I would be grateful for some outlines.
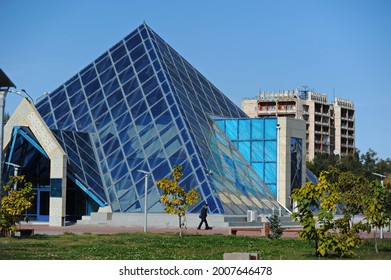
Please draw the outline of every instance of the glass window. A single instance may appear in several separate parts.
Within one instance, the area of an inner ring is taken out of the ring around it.
[[[128,80],[134,77],[134,72],[133,67],[128,67],[125,71],[119,74],[119,79],[121,83],[122,84],[126,83]]]
[[[96,106],[91,109],[91,112],[94,119],[98,119],[99,117],[103,115],[103,113],[107,113],[108,112],[108,108],[104,100],[100,100],[102,101]]]
[[[238,121],[236,120],[226,120],[226,135],[227,135],[229,139],[234,140],[238,139]]]
[[[51,98],[51,102],[54,109],[56,107],[60,104],[64,102],[67,98],[67,96],[62,87],[61,89],[54,93],[53,94]]]
[[[168,107],[164,99],[162,101],[158,102],[152,107],[151,108],[151,112],[154,118],[156,118],[161,114],[164,112],[165,115],[169,114],[168,110],[167,112]]]
[[[111,94],[113,92],[119,88],[119,84],[116,78],[114,79],[105,86],[104,87],[104,91],[106,95],[107,96]]]
[[[72,82],[72,83],[67,86],[66,87],[67,93],[68,91],[68,96],[70,96],[74,93],[81,89],[81,84],[79,79],[76,79],[76,80]]]
[[[135,124],[142,127],[143,126],[148,125],[150,122],[151,124],[152,118],[150,114],[147,110],[146,112],[139,117],[135,120]]]
[[[239,135],[238,139],[241,140],[250,140],[251,138],[250,132],[251,130],[251,120],[247,119],[249,120],[239,120]]]
[[[257,161],[264,161],[264,142],[262,141],[252,141],[252,145],[251,149],[252,155],[252,162]]]
[[[99,90],[94,93],[89,95],[88,97],[88,101],[90,108],[91,108],[97,105],[98,103],[103,102],[104,102],[104,98],[102,90]],[[78,104],[79,103],[82,101],[78,100]]]
[[[277,137],[277,119],[275,118],[267,118],[269,119],[265,119],[265,139],[270,140],[276,139]]]
[[[94,65],[89,65],[87,69],[81,73],[81,79],[84,85],[88,84],[89,83],[93,80],[97,78],[97,75],[94,67],[92,66]]]
[[[110,108],[114,107],[118,102],[123,101],[123,95],[121,89],[118,89],[109,96],[107,98],[107,102]]]
[[[108,71],[103,72],[100,76],[100,80],[102,84],[103,85],[104,85],[109,81],[115,77],[115,75],[116,75],[113,67],[110,67],[106,70]]]
[[[126,112],[127,112],[127,106],[125,102],[121,101],[116,104],[111,111],[111,113],[113,117],[113,119],[117,119],[118,117],[122,115]]]
[[[239,142],[238,143],[238,148],[239,150],[248,162],[252,161],[251,160],[250,145],[250,141],[241,141]]]
[[[124,91],[125,95],[126,96],[133,92],[133,91],[139,87],[139,84],[136,78],[137,77],[134,77],[122,86]],[[139,91],[135,93],[130,95],[128,98],[128,100],[129,106],[131,106],[141,98],[140,94],[142,93]],[[131,102],[130,104],[129,102],[130,100]],[[138,99],[135,99],[136,98]]]
[[[135,119],[140,115],[146,111],[147,109],[146,101],[142,100],[140,102],[135,105],[130,109],[133,117]]]
[[[102,73],[102,72],[106,71],[106,69],[110,67],[112,64],[110,57],[109,58],[107,51],[104,55],[106,56],[103,59],[96,63],[96,66],[98,73]]]
[[[155,89],[158,85],[158,84],[157,80],[155,76],[154,76],[150,79],[144,84],[142,86],[143,89],[145,94],[148,94],[151,90]]]
[[[147,66],[150,62],[149,58],[146,54],[144,55],[138,60],[134,63],[134,67],[137,73],[138,72],[139,72]],[[152,66],[151,67],[152,69]]]
[[[163,96],[163,94],[160,88],[156,88],[154,91],[149,94],[148,94],[146,98],[149,106],[152,106],[158,102]]]
[[[84,88],[85,89],[85,93],[87,96],[93,93],[100,88],[100,84],[98,80],[99,79],[96,79],[93,81]]]
[[[256,172],[260,177],[263,181],[264,179],[264,163],[252,163],[251,165]]]
[[[152,66],[151,65],[149,66],[139,73],[138,75],[140,82],[140,83],[144,83],[146,81],[155,74],[154,73]]]
[[[141,56],[145,54],[145,50],[143,44],[138,45],[135,49],[130,52],[130,56],[133,61],[135,61],[141,57]]]
[[[127,52],[124,45],[122,43],[117,49],[111,52],[111,56],[114,62],[118,61],[118,60],[124,56]]]
[[[139,45],[142,41],[142,40],[139,34],[137,33],[135,34],[134,35],[134,36],[128,39],[125,44],[128,50],[131,51],[135,46]],[[127,39],[126,37],[125,40]]]
[[[264,120],[262,119],[253,119],[251,120],[252,130],[252,139],[258,139],[263,140],[264,138]]]
[[[124,56],[123,58],[118,61],[115,65],[117,72],[118,73],[122,72],[125,69],[131,65],[131,64],[130,60],[128,56]]]
[[[265,161],[273,161],[275,162],[277,158],[277,145],[276,141],[265,141]]]
[[[79,92],[75,94],[70,98],[69,97],[69,101],[72,107],[77,107],[79,104],[85,100],[85,97],[82,91],[79,91]]]

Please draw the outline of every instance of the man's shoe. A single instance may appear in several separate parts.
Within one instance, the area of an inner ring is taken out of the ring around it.
[[[212,227],[208,227],[208,228],[205,229],[207,230],[212,230]]]
[[[197,228],[197,230],[200,230],[200,228]]]

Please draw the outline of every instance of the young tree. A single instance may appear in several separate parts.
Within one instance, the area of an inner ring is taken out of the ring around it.
[[[366,181],[358,178],[349,173],[341,173],[335,169],[321,172],[320,176],[316,185],[310,182],[299,189],[295,189],[292,196],[293,200],[297,202],[297,206],[296,210],[292,215],[295,220],[300,222],[304,229],[299,232],[300,237],[306,240],[315,240],[315,251],[317,256],[325,256],[330,251],[340,256],[352,254],[353,249],[361,244],[362,239],[359,235],[360,230],[368,230],[368,226],[360,221],[354,225],[352,217],[360,211],[360,201],[357,197],[360,189]],[[343,214],[343,218],[335,219],[338,207]],[[317,217],[314,213],[317,212]]]
[[[31,207],[34,196],[31,183],[25,180],[24,176],[10,176],[10,182],[3,187],[3,192],[2,203],[0,219],[0,236],[9,236],[13,233],[17,231],[17,224],[19,224],[22,218],[22,214]],[[18,188],[14,190],[14,186],[17,184]],[[25,217],[24,220],[28,222],[28,217]]]
[[[173,214],[178,215],[179,223],[180,236],[182,236],[182,219],[185,215],[186,211],[190,205],[194,205],[198,201],[200,197],[198,193],[193,188],[187,192],[181,187],[179,186],[179,182],[183,175],[181,166],[174,166],[174,170],[173,170],[171,175],[172,179],[166,178],[162,178],[155,183],[163,190],[163,195],[161,195],[161,200],[165,207],[165,212]]]
[[[387,200],[389,195],[389,191],[383,187],[379,181],[375,180],[370,183],[370,190],[369,195],[363,196],[364,208],[364,214],[368,223],[374,228],[381,229],[389,224],[391,216],[388,209],[387,204]],[[378,253],[378,247],[376,235],[376,230],[374,232],[374,240],[376,253]]]
[[[269,225],[270,233],[267,235],[269,239],[277,239],[281,237],[283,233],[283,230],[280,218],[279,217],[276,213],[274,213],[268,218],[269,222]]]

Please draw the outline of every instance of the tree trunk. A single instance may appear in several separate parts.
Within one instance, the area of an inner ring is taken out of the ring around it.
[[[181,216],[182,215],[178,214],[179,220],[179,235],[182,236],[182,225]]]
[[[374,240],[375,250],[378,255],[378,248],[376,234],[376,229],[375,227],[374,234]]]

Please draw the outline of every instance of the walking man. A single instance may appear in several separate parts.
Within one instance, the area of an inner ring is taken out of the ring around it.
[[[201,221],[197,229],[200,230],[203,223],[205,223],[205,229],[208,230],[212,229],[211,226],[210,228],[206,219],[207,218],[208,204],[205,204],[201,211],[200,216],[199,214],[199,219],[200,217]]]

